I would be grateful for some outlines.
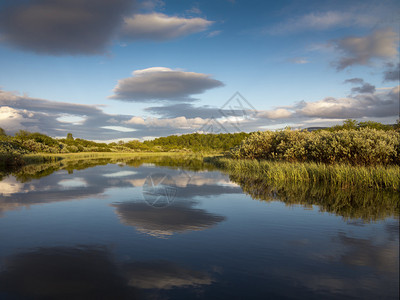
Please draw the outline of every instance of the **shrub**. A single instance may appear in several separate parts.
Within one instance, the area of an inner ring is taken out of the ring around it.
[[[330,131],[323,130],[310,132],[295,130],[286,130],[275,132],[268,131],[254,133],[244,140],[239,146],[232,149],[230,153],[233,158],[265,159],[280,160],[295,162],[311,161],[331,164],[336,163],[348,163],[356,165],[391,164],[399,164],[400,148],[400,133],[393,130],[381,130],[365,127],[365,128]]]

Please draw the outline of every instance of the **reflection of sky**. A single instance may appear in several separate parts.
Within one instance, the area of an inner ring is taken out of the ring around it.
[[[140,299],[155,296],[154,292],[149,293],[146,289],[165,290],[180,287],[199,287],[212,284],[213,280],[207,273],[190,269],[168,261],[136,261],[119,263],[112,257],[112,253],[106,247],[81,246],[74,248],[63,247],[41,248],[34,251],[20,253],[8,257],[4,266],[0,273],[0,296],[8,297],[14,299],[18,298],[63,299]]]
[[[159,169],[149,164],[152,167],[143,167],[139,168],[140,172],[129,167],[125,167],[121,171],[121,166],[115,165],[97,167],[79,171],[75,171],[75,174],[67,174],[62,171],[54,173],[39,180],[34,180],[25,183],[19,182],[12,175],[0,181],[0,216],[6,211],[24,207],[30,207],[31,205],[88,198],[101,195],[108,189],[136,187],[142,187],[147,177]],[[163,168],[162,172],[171,176],[174,182],[173,184],[180,189],[177,197],[189,198],[199,195],[214,195],[228,193],[241,193],[240,188],[235,185],[230,185],[228,177],[217,172],[206,172],[194,173],[189,171],[181,172],[175,170]],[[223,190],[217,185],[227,186]],[[141,198],[141,193],[137,197]]]
[[[82,178],[74,178],[72,179],[64,179],[59,181],[58,184],[64,187],[65,188],[70,188],[85,187],[87,186],[87,182]]]
[[[235,185],[231,185],[227,176],[216,172],[190,172],[152,166],[132,168],[115,164],[74,171],[73,175],[61,170],[39,180],[19,182],[12,177],[4,178],[0,202],[0,270],[10,267],[15,272],[8,275],[1,273],[0,280],[7,279],[9,289],[33,292],[19,280],[24,273],[40,286],[49,285],[48,295],[57,295],[57,291],[49,286],[60,284],[61,277],[45,275],[51,271],[50,261],[61,267],[81,263],[82,267],[71,267],[74,273],[84,269],[81,281],[89,285],[104,285],[105,295],[119,289],[120,300],[144,291],[172,299],[192,299],[196,290],[202,299],[225,298],[262,299],[270,297],[337,299],[353,297],[362,299],[397,298],[399,221],[389,218],[381,222],[361,223],[356,220],[348,222],[333,214],[321,213],[317,208],[306,210],[300,205],[287,206],[279,201],[264,202],[252,200]],[[173,178],[177,193],[173,203],[165,208],[153,208],[144,201],[141,188],[147,177],[155,173],[165,173]],[[84,258],[92,255],[99,263],[97,267],[90,264],[94,260]],[[81,295],[96,295],[87,290],[80,290]],[[40,264],[44,265],[42,271],[32,272]],[[103,245],[112,250],[96,249],[97,245]],[[93,271],[100,274],[90,279]],[[104,174],[115,174],[108,177]]]

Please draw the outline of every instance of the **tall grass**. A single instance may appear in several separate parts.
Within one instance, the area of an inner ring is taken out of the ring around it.
[[[354,166],[346,164],[327,165],[327,164],[309,162],[297,163],[284,162],[280,161],[252,160],[238,160],[223,158],[212,158],[207,160],[227,171],[229,174],[234,175],[246,176],[255,179],[263,179],[272,185],[293,184],[291,183],[314,185],[328,185],[343,189],[350,188],[365,188],[394,190],[398,191],[400,188],[400,167],[395,165],[387,166],[378,165],[376,166]]]
[[[234,182],[240,185],[244,192],[253,198],[262,201],[275,201],[279,200],[289,206],[296,205],[301,205],[308,209],[313,209],[317,208],[321,211],[335,214],[341,216],[346,220],[353,219],[360,219],[364,222],[383,220],[389,217],[399,218],[400,204],[398,192],[386,189],[382,190],[359,188],[342,189],[332,185],[298,184],[294,182],[273,186],[265,179],[261,178],[257,179],[246,176],[242,174],[230,175],[230,179]]]

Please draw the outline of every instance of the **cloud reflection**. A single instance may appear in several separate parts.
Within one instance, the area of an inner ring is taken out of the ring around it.
[[[141,289],[171,289],[177,287],[192,287],[212,284],[213,280],[207,273],[187,269],[179,265],[166,261],[158,261],[156,262],[137,262],[129,264],[125,266],[125,273],[129,279],[129,285]]]
[[[116,208],[115,212],[118,216],[121,222],[126,225],[135,227],[136,230],[160,238],[166,238],[176,233],[182,233],[188,231],[197,231],[209,228],[225,220],[225,217],[207,212],[207,211],[193,207],[194,203],[192,202],[180,202],[161,209],[152,207],[142,202],[125,202],[113,204],[111,206]]]

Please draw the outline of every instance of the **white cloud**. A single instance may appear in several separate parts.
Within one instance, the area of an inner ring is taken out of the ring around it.
[[[127,124],[144,125],[147,127],[166,127],[186,129],[197,129],[208,122],[208,119],[203,119],[198,117],[196,118],[187,118],[183,116],[178,117],[174,118],[148,118],[144,119],[136,116],[125,122]]]
[[[120,126],[103,126],[100,128],[115,130],[115,131],[124,132],[131,132],[136,131],[136,129]]]
[[[318,118],[333,119],[362,118],[380,118],[391,117],[395,118],[399,112],[399,101],[398,96],[399,86],[390,89],[372,93],[365,93],[347,97],[340,98],[328,97],[318,101],[312,102],[302,101],[293,105],[280,108],[270,111],[259,112],[258,116],[264,118],[275,119],[294,120]]]
[[[375,59],[382,59],[386,60],[395,58],[398,54],[398,47],[399,37],[393,30],[389,29],[376,30],[372,34],[362,37],[348,37],[333,41],[337,50],[342,54],[340,58],[334,64],[339,71],[353,65],[368,65]]]
[[[133,117],[129,120],[124,123],[128,124],[143,125],[145,125],[145,121],[144,119],[140,117],[135,116]]]
[[[155,12],[148,14],[134,14],[133,16],[125,18],[121,33],[122,37],[131,40],[154,40],[159,41],[168,40],[204,31],[210,27],[214,22],[198,17],[194,18],[185,18],[173,16],[168,16],[164,14]]]
[[[15,177],[6,177],[6,178],[0,181],[0,195],[7,196],[11,196],[16,193],[22,192],[24,189],[24,183],[21,183],[17,181]]]
[[[181,101],[194,101],[191,97],[194,94],[199,94],[213,88],[223,86],[223,83],[210,77],[210,75],[192,72],[187,72],[179,70],[175,70],[163,67],[154,67],[141,70],[137,70],[132,73],[133,76],[119,80],[117,86],[113,89],[114,94],[108,98],[112,99],[116,99],[128,101],[151,101],[158,100]]]
[[[292,114],[293,113],[288,110],[283,108],[279,108],[274,110],[268,111],[262,111],[257,115],[260,117],[265,117],[270,119],[274,119],[289,118]]]
[[[7,132],[12,132],[21,129],[25,130],[28,128],[22,124],[26,121],[29,121],[34,116],[33,113],[29,112],[25,110],[18,110],[8,106],[1,106],[0,109],[0,128],[2,128]]]
[[[71,114],[66,114],[62,116],[57,118],[57,120],[63,123],[69,123],[77,125],[82,125],[86,119],[87,118],[83,116],[69,115]]]
[[[136,130],[127,126],[117,126],[124,121],[128,120],[131,116],[123,115],[112,115],[104,113],[102,110],[95,106],[53,101],[42,99],[32,98],[25,95],[21,96],[13,92],[4,91],[0,89],[0,127],[4,129],[8,134],[12,134],[19,130],[27,130],[33,132],[40,132],[52,136],[65,137],[68,132],[72,132],[75,137],[90,139],[94,137],[106,140],[116,137],[116,129],[120,139],[129,137],[133,138],[131,133]],[[114,126],[109,126],[111,119]]]

